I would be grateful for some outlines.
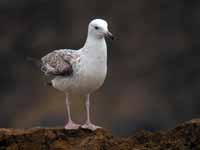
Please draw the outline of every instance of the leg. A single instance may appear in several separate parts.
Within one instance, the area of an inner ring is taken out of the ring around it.
[[[81,126],[79,125],[74,123],[71,118],[70,105],[69,98],[67,94],[66,95],[66,102],[67,110],[68,122],[65,126],[65,129],[77,129]]]
[[[91,123],[90,118],[90,95],[88,95],[90,94],[86,95],[86,100],[85,104],[87,116],[86,119],[86,123],[80,127],[87,129],[93,130],[93,131],[99,128],[102,128]]]

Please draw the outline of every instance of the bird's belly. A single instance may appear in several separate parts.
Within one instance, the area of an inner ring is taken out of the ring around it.
[[[97,89],[101,87],[104,82],[106,75],[106,73],[93,73],[95,74],[91,74],[84,76],[85,77],[81,79],[82,86],[81,88],[84,93],[90,93],[97,90]]]
[[[57,89],[66,93],[73,94],[86,94],[91,93],[100,88],[104,81],[106,76],[106,69],[105,67],[102,69],[83,69],[73,75],[69,77],[58,77],[53,80],[53,86]]]
[[[98,68],[94,68],[83,70],[80,76],[81,77],[80,80],[80,90],[84,93],[90,93],[97,90],[97,89],[101,87],[104,82],[104,81],[106,77],[106,71],[107,73],[106,67],[99,67],[101,68],[96,67]]]

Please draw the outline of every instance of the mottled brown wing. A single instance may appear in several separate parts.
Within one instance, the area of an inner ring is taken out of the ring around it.
[[[73,69],[71,63],[70,64],[71,58],[70,54],[69,57],[67,51],[64,56],[63,53],[64,52],[56,50],[58,51],[54,51],[48,54],[42,58],[42,64],[43,64],[41,68],[42,71],[47,75],[71,75],[73,73]],[[62,57],[65,56],[66,56],[66,58]]]

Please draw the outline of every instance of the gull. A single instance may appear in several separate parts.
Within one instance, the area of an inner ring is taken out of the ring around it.
[[[88,28],[88,32],[86,41],[83,47],[78,50],[66,49],[55,50],[49,53],[41,58],[42,64],[41,69],[44,74],[48,76],[53,76],[53,79],[49,82],[52,86],[60,91],[64,92],[66,96],[66,104],[68,120],[67,124],[65,125],[65,129],[78,129],[79,127],[92,130],[95,130],[101,127],[95,125],[91,123],[90,116],[90,95],[95,91],[101,87],[106,77],[107,71],[107,47],[105,37],[109,37],[113,40],[113,36],[108,29],[108,25],[106,21],[102,19],[94,19],[89,23]],[[85,103],[86,111],[87,115],[85,124],[81,125],[77,124],[72,120],[70,108],[70,103],[69,98],[73,95],[81,95],[85,97]]]

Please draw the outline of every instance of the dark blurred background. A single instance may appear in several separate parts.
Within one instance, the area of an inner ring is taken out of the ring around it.
[[[1,70],[0,77],[0,127],[24,128],[38,126],[64,126],[66,121],[65,102],[65,98],[64,94],[50,87],[45,84],[46,80],[39,70],[26,60],[27,56],[39,58],[49,52],[55,49],[70,48],[78,49],[84,44],[87,33],[87,27],[89,22],[95,18],[102,18],[108,21],[110,30],[115,34],[116,40],[112,41],[108,41],[108,75],[103,87],[92,96],[92,120],[97,124],[113,131],[114,134],[121,135],[130,135],[137,130],[142,129],[147,129],[152,131],[169,128],[183,121],[200,117],[200,46],[200,1],[196,0],[189,1],[183,0],[129,0],[123,1],[109,0],[90,0],[86,1],[76,0],[0,0],[0,66]],[[73,119],[82,124],[85,120],[84,105],[84,100],[78,97],[73,100]]]

